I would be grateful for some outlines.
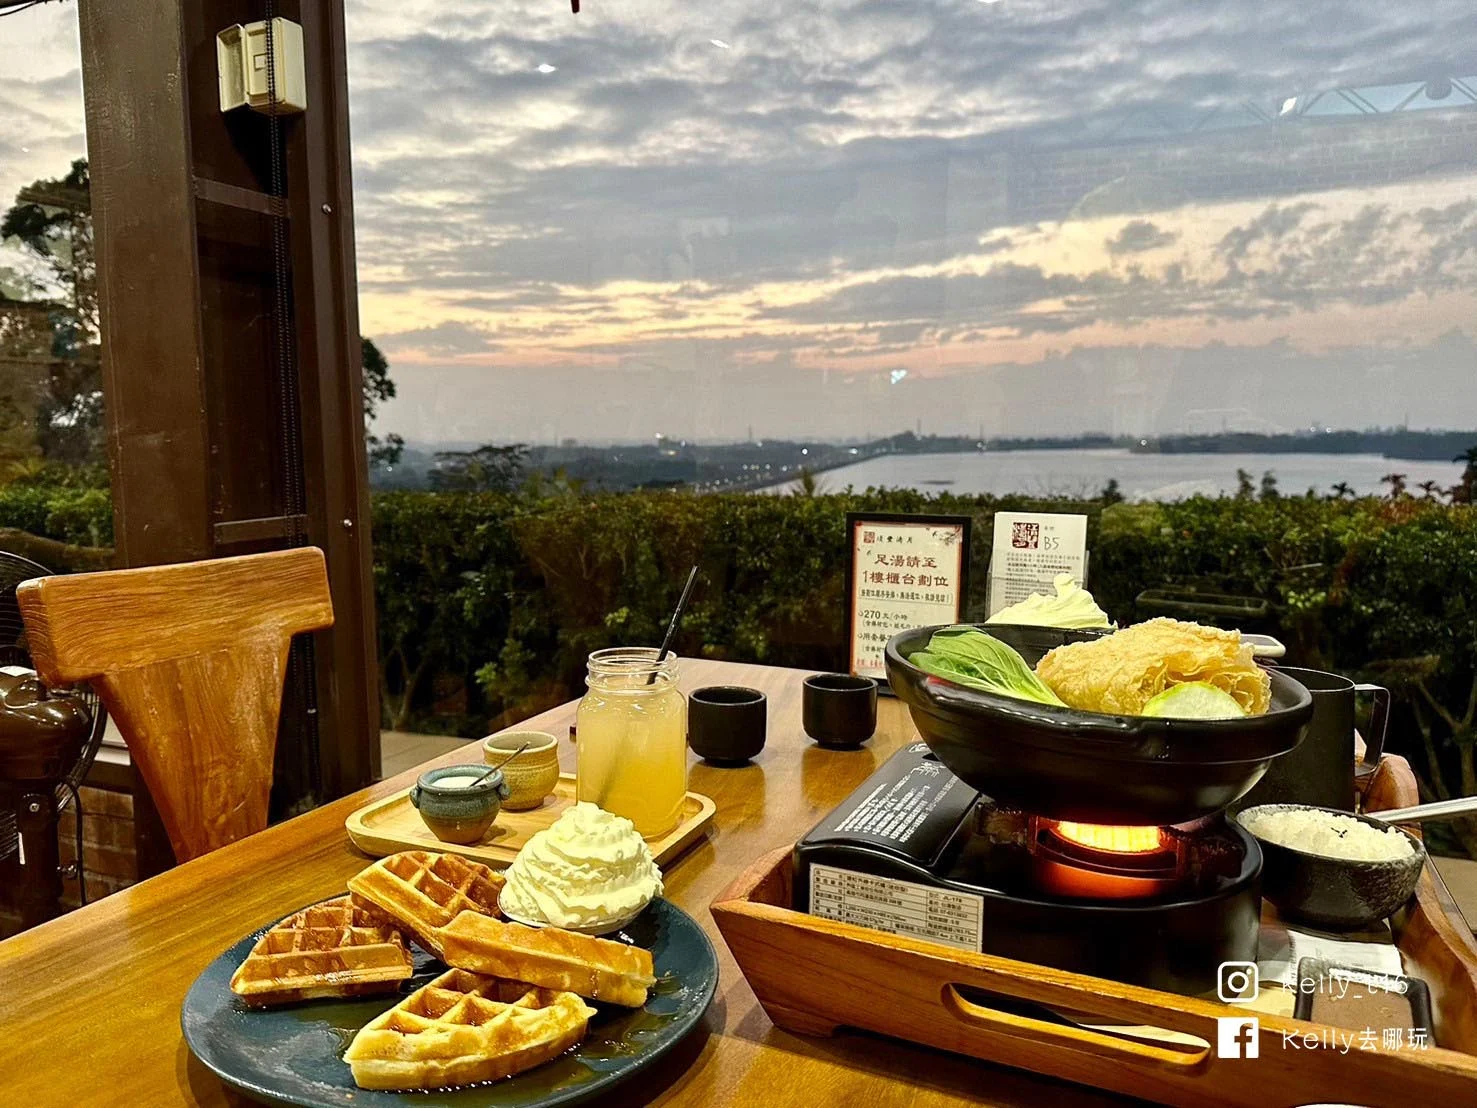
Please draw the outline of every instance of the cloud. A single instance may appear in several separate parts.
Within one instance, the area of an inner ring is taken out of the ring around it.
[[[1432,0],[1418,7],[1367,0],[1249,0],[1232,10],[1174,0],[900,4],[892,0],[734,0],[722,5],[588,3],[578,16],[549,0],[349,0],[346,11],[362,327],[393,353],[402,396],[383,417],[437,430],[448,413],[412,383],[449,376],[503,397],[519,373],[563,382],[515,408],[529,425],[560,422],[569,397],[624,381],[663,379],[657,410],[674,395],[714,424],[796,420],[824,406],[828,389],[865,390],[884,368],[908,368],[907,389],[867,395],[886,412],[902,395],[957,406],[918,382],[977,375],[980,404],[999,386],[993,366],[1066,366],[1076,376],[1121,375],[1108,350],[1257,350],[1263,367],[1314,366],[1334,346],[1364,352],[1477,329],[1477,110],[1457,87],[1440,103],[1421,91],[1428,77],[1472,74],[1477,14],[1468,0]],[[83,150],[80,97],[68,105],[65,85],[76,82],[75,11],[46,4],[5,21],[32,45],[0,81],[0,174],[54,175]],[[1385,412],[1387,390],[1354,391],[1372,420]],[[46,144],[44,164],[18,161],[31,138]],[[1361,113],[1338,88],[1357,88],[1376,113]],[[460,421],[492,406],[472,403],[453,413]],[[1457,357],[1456,347],[1432,345],[1432,358]]]
[[[380,346],[390,352],[414,351],[434,357],[447,357],[468,354],[495,352],[501,348],[491,339],[487,331],[478,324],[451,320],[436,325],[382,334],[378,340]]]
[[[1117,235],[1107,240],[1106,245],[1108,252],[1113,255],[1138,253],[1157,249],[1171,245],[1179,239],[1178,234],[1163,230],[1148,220],[1131,220],[1122,227]]]

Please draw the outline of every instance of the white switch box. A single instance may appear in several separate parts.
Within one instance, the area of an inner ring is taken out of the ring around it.
[[[273,111],[268,86],[268,25],[266,20],[242,25],[231,25],[217,34],[217,50],[220,109],[224,112],[243,106],[266,113]],[[307,109],[302,27],[295,22],[279,17],[271,20],[275,89],[278,114],[299,113]]]

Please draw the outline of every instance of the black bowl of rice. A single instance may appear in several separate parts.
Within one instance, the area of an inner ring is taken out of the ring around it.
[[[1292,804],[1267,804],[1243,810],[1234,819],[1258,841],[1263,853],[1263,895],[1274,904],[1283,917],[1331,930],[1358,930],[1391,916],[1413,896],[1427,857],[1421,841],[1404,830],[1364,816],[1331,809]]]

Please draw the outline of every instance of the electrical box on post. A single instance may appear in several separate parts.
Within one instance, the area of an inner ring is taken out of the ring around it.
[[[220,107],[222,112],[245,106],[264,113],[299,113],[307,110],[302,27],[291,20],[279,17],[270,21],[273,87],[268,82],[268,21],[231,25],[216,34]],[[277,103],[273,108],[273,92]]]

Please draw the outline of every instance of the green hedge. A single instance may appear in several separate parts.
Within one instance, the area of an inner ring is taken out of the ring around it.
[[[1179,586],[1264,598],[1270,607],[1260,626],[1288,642],[1293,661],[1382,680],[1401,697],[1394,748],[1410,756],[1431,795],[1477,791],[1473,762],[1477,682],[1477,509],[1419,500],[1197,499],[1158,506],[872,491],[807,497],[662,492],[547,496],[396,492],[375,495],[373,525],[382,686],[386,725],[475,735],[581,693],[585,655],[605,645],[658,642],[689,565],[699,563],[704,576],[677,647],[685,655],[820,668],[844,665],[845,514],[852,510],[969,514],[975,521],[969,605],[972,617],[982,615],[992,518],[997,510],[1079,511],[1088,514],[1092,591],[1121,623],[1156,614],[1138,600],[1143,589]],[[91,546],[112,541],[105,490],[0,488],[0,525]]]
[[[101,488],[76,488],[39,485],[8,484],[0,487],[0,527],[13,528],[35,535],[81,546],[110,547],[113,541],[111,502],[108,490]]]

